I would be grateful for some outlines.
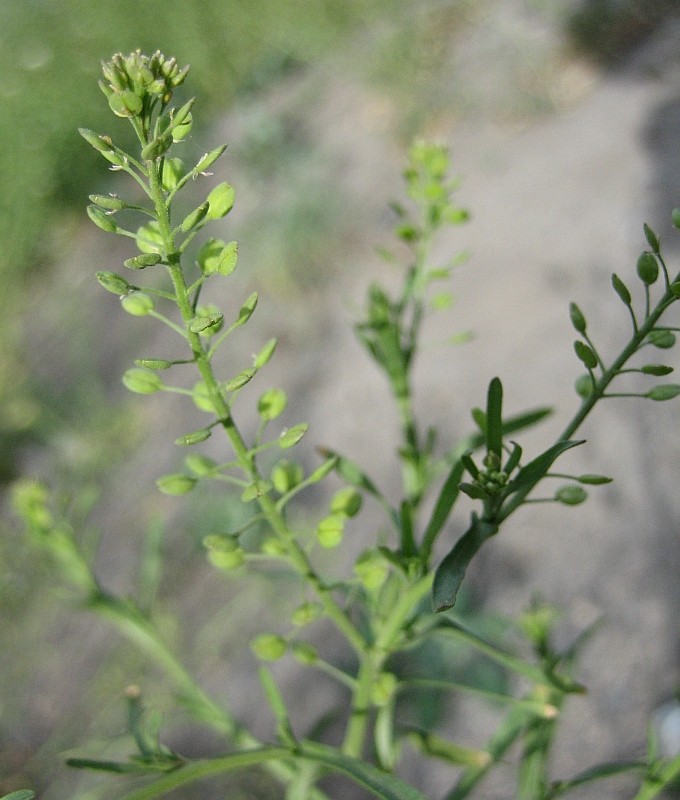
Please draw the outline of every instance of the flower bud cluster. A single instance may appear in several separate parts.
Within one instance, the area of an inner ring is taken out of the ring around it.
[[[160,98],[164,105],[170,101],[174,89],[183,83],[189,70],[188,66],[180,69],[175,58],[167,58],[158,50],[151,56],[143,55],[139,49],[126,56],[115,54],[110,61],[102,63],[102,69],[105,80],[100,82],[100,87],[106,96],[114,113],[121,117],[131,117],[140,115],[147,100]]]

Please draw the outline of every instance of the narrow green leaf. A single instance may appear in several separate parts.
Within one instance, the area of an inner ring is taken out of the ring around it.
[[[634,771],[644,771],[647,766],[644,762],[607,762],[588,768],[571,779],[556,782],[551,785],[547,796],[547,800],[551,800],[570,791],[576,787],[599,780],[624,773]]]
[[[589,485],[600,485],[610,483],[614,480],[609,477],[603,475],[593,474],[583,474],[576,477],[575,480],[582,484]]]
[[[35,797],[35,793],[30,790],[19,790],[3,796],[0,800],[31,800]]]
[[[429,756],[444,760],[451,764],[467,766],[485,766],[492,760],[490,754],[483,750],[475,749],[450,742],[434,734],[417,729],[413,729],[408,732],[407,737],[411,743],[415,745],[417,749]]]
[[[444,526],[455,503],[459,493],[459,484],[465,468],[461,459],[455,462],[441,488],[430,519],[423,535],[422,549],[423,559],[428,560],[433,545],[438,535]]]
[[[292,731],[285,702],[271,672],[262,665],[259,670],[259,677],[267,700],[277,723],[277,732],[283,743],[294,746],[296,741]]]
[[[522,448],[518,444],[513,442],[513,449],[511,454],[503,468],[505,473],[509,475],[513,472],[518,465],[521,459],[522,453]]]
[[[496,377],[490,381],[487,396],[486,421],[486,443],[488,451],[497,455],[500,459],[502,451],[502,439],[503,435],[502,424],[502,407],[503,391],[501,381]]]
[[[432,600],[435,611],[440,612],[453,607],[459,589],[469,564],[484,542],[499,530],[496,524],[480,520],[477,515],[473,513],[470,526],[435,571],[432,593]]]

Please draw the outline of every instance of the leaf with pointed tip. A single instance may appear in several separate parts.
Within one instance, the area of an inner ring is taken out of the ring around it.
[[[490,453],[494,453],[500,458],[502,450],[502,407],[503,391],[501,381],[496,377],[490,381],[487,396],[486,427],[486,443],[487,449]]]

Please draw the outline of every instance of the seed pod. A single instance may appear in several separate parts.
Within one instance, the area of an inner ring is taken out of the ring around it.
[[[141,154],[143,160],[148,161],[153,161],[163,156],[169,150],[173,143],[173,139],[171,133],[165,133],[153,140],[142,149]]]
[[[136,359],[134,363],[139,367],[154,370],[164,370],[170,368],[174,363],[166,359],[148,358],[143,358],[141,359]]]
[[[259,369],[268,363],[272,356],[276,348],[277,342],[276,338],[271,338],[254,358],[253,365],[255,369]]]
[[[189,232],[202,222],[209,210],[209,203],[206,201],[189,214],[187,216],[182,222],[180,226],[180,230],[185,233]]]
[[[271,421],[279,417],[283,412],[287,405],[287,395],[282,389],[271,388],[264,392],[260,397],[258,401],[258,412],[263,420],[267,421]]]
[[[119,295],[125,295],[133,289],[128,282],[121,276],[113,272],[107,271],[101,271],[96,273],[97,280],[102,287],[113,294]]]
[[[672,399],[680,395],[680,385],[676,384],[667,384],[663,385],[659,385],[647,392],[645,396],[656,401],[664,401]]]
[[[389,574],[389,564],[379,552],[375,551],[367,551],[359,557],[354,566],[354,571],[364,587],[369,591],[375,591],[381,588]]]
[[[298,485],[304,478],[304,472],[302,466],[296,463],[283,459],[273,467],[271,474],[271,479],[274,487],[279,494],[283,495]]]
[[[240,546],[236,537],[214,534],[204,538],[203,543],[207,550],[207,558],[215,567],[227,571],[231,571],[242,565],[245,561],[245,552]]]
[[[644,233],[647,241],[654,254],[658,255],[660,251],[660,244],[659,239],[655,232],[645,223],[643,226]]]
[[[208,439],[211,435],[211,430],[208,428],[204,428],[186,434],[176,439],[175,444],[179,446],[191,446],[202,442]]]
[[[83,128],[79,128],[78,130],[81,136],[95,149],[101,152],[106,152],[111,150],[113,146],[110,137],[98,134],[89,129]]]
[[[162,254],[164,246],[164,238],[157,221],[153,221],[141,227],[137,230],[135,239],[138,249],[144,254]]]
[[[87,205],[87,214],[94,224],[106,232],[116,233],[120,228],[111,216],[95,205]]]
[[[609,477],[603,475],[591,474],[582,474],[575,478],[579,483],[587,485],[601,485],[611,483],[613,479]]]
[[[304,436],[308,429],[308,424],[302,423],[282,432],[278,440],[278,444],[281,449],[289,449],[296,445]]]
[[[268,661],[274,661],[279,659],[285,654],[288,647],[286,640],[282,637],[278,635],[264,632],[251,641],[251,648],[258,659]]]
[[[200,477],[212,477],[217,474],[217,462],[205,455],[193,453],[187,456],[184,463],[194,474]]]
[[[131,392],[141,394],[152,394],[159,391],[163,388],[163,383],[159,377],[153,372],[139,368],[131,368],[124,373],[122,380],[125,387]]]
[[[171,134],[173,142],[176,143],[181,141],[189,135],[193,126],[193,119],[191,113],[180,123],[174,124],[171,129]]]
[[[207,200],[210,206],[208,213],[209,219],[217,219],[225,216],[230,212],[233,207],[235,199],[235,189],[229,184],[225,182],[215,187],[208,195]]]
[[[675,281],[670,285],[670,289],[673,294],[676,298],[680,296],[680,281]]]
[[[584,316],[578,306],[572,302],[569,307],[570,313],[570,317],[573,327],[581,334],[585,333],[587,324]]]
[[[336,547],[341,543],[344,534],[345,516],[338,514],[333,514],[326,517],[319,522],[316,533],[319,544],[323,547],[329,549]]]
[[[176,474],[169,474],[157,479],[156,484],[158,488],[162,493],[173,496],[180,496],[188,493],[194,489],[197,483],[196,479],[181,472]]]
[[[121,305],[126,312],[134,316],[147,316],[154,308],[154,303],[151,297],[146,293],[139,291],[134,291],[121,298]]]
[[[258,480],[244,489],[241,496],[241,500],[245,503],[250,502],[266,494],[271,490],[272,486],[270,481]]]
[[[135,270],[140,270],[159,263],[162,259],[161,255],[158,253],[143,253],[139,255],[125,260],[124,264],[127,268]]]
[[[593,389],[593,382],[589,374],[579,376],[575,383],[575,388],[577,393],[581,398],[586,399],[591,396]]]
[[[651,285],[657,280],[659,272],[659,265],[656,259],[652,253],[645,251],[639,256],[636,267],[638,275],[645,285]]]
[[[585,343],[577,339],[574,343],[574,349],[577,356],[586,367],[590,370],[594,369],[598,363],[596,355],[590,347]]]
[[[216,411],[211,398],[207,387],[203,381],[199,381],[194,386],[192,392],[192,399],[197,408],[208,413],[214,414]]]
[[[236,376],[228,381],[224,385],[224,390],[227,392],[233,392],[241,388],[253,378],[256,373],[255,368],[249,368],[244,370]]]
[[[352,487],[344,487],[336,492],[333,496],[330,503],[330,511],[337,514],[343,514],[349,517],[353,517],[360,511],[362,504],[362,496],[357,490]]]
[[[586,491],[581,486],[575,485],[567,485],[562,487],[561,487],[555,492],[554,499],[559,502],[565,505],[576,505],[580,504],[586,500],[588,495]]]
[[[209,238],[200,248],[197,255],[197,262],[201,271],[205,275],[210,275],[217,272],[223,250],[226,246],[225,242],[219,239]]]
[[[223,314],[217,310],[205,315],[195,317],[191,322],[189,327],[191,332],[196,333],[204,333],[208,332],[208,329],[215,329],[210,331],[210,333],[217,333],[223,321]]]
[[[621,279],[616,274],[612,274],[612,286],[622,301],[628,306],[630,306],[632,300],[630,292]]]
[[[377,707],[384,707],[390,702],[397,688],[398,682],[394,674],[387,672],[383,672],[378,675],[371,689],[371,701]]]
[[[141,113],[143,106],[143,100],[134,92],[127,90],[120,92],[111,94],[108,99],[110,108],[117,117],[128,118],[137,116]]]
[[[669,374],[673,372],[673,368],[666,365],[661,365],[652,364],[641,367],[640,371],[644,374],[655,376],[664,376]]]
[[[205,154],[205,155],[201,158],[194,169],[198,174],[210,168],[224,152],[227,148],[227,145],[223,145]]]
[[[128,204],[113,195],[101,195],[93,194],[89,196],[90,201],[99,207],[107,211],[117,211],[129,207]]]
[[[664,329],[653,329],[648,335],[648,341],[654,346],[660,349],[669,349],[675,345],[676,337],[672,331]]]

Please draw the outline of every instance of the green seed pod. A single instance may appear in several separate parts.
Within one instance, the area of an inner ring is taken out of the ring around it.
[[[657,280],[659,272],[659,265],[657,260],[651,252],[645,251],[639,256],[636,267],[638,275],[645,285],[651,285]]]
[[[215,187],[209,194],[207,198],[210,207],[208,213],[208,219],[218,219],[227,215],[233,207],[235,199],[235,189],[229,184],[225,182]]]
[[[179,229],[186,234],[196,227],[203,221],[207,214],[209,209],[209,203],[206,201],[189,214],[187,216],[182,222]]]
[[[87,214],[93,223],[106,232],[116,233],[119,229],[119,227],[113,218],[107,213],[95,205],[89,205],[87,208]]]
[[[247,322],[253,314],[258,302],[258,295],[254,291],[240,308],[238,318],[234,324],[234,327],[239,327]]]
[[[272,557],[284,557],[287,553],[287,549],[284,543],[274,537],[269,537],[262,542],[260,549],[263,554]]]
[[[668,384],[664,385],[659,385],[647,392],[645,396],[656,401],[664,401],[672,399],[680,395],[680,385],[676,384]]]
[[[162,493],[173,496],[180,496],[188,493],[194,489],[197,483],[196,479],[182,473],[164,475],[156,481],[156,485]]]
[[[210,275],[216,273],[218,269],[224,248],[226,247],[226,243],[220,239],[210,238],[200,248],[197,255],[197,262],[201,271],[205,275]]]
[[[654,346],[660,349],[669,349],[674,346],[676,339],[674,333],[669,330],[663,329],[653,329],[648,335],[648,341]]]
[[[185,174],[184,164],[180,158],[166,158],[163,163],[162,178],[162,184],[163,188],[166,192],[170,192],[174,191],[180,181]]]
[[[190,331],[194,333],[202,333],[208,335],[212,335],[218,332],[222,325],[224,316],[219,310],[211,311],[206,308],[202,309],[197,309],[198,312],[209,312],[205,314],[197,316],[192,320],[189,326]]]
[[[124,373],[122,380],[125,387],[131,392],[141,394],[152,394],[159,391],[163,388],[163,384],[160,378],[154,372],[139,368],[131,368]]]
[[[577,393],[581,398],[586,399],[591,396],[593,389],[593,382],[589,374],[579,376],[575,383],[575,388]]]
[[[383,707],[387,705],[394,695],[398,684],[398,680],[394,674],[387,672],[383,672],[378,675],[376,680],[371,688],[371,701],[377,707]]]
[[[296,445],[304,436],[308,429],[308,423],[302,423],[282,432],[278,440],[278,444],[281,449],[289,449]]]
[[[271,338],[254,358],[253,365],[255,369],[259,369],[268,363],[272,356],[277,346],[277,339]]]
[[[178,124],[174,124],[171,130],[172,139],[174,143],[180,142],[190,134],[193,124],[193,119],[190,113],[184,120],[184,121]]]
[[[154,221],[140,227],[137,231],[135,239],[138,249],[145,254],[162,254],[164,246],[164,239],[158,222]]]
[[[217,263],[216,272],[224,276],[228,276],[234,272],[238,261],[238,243],[235,241],[231,241],[224,247]]]
[[[586,500],[588,495],[586,491],[581,486],[575,485],[568,485],[561,487],[555,492],[554,499],[562,504],[571,506],[580,504]]]
[[[110,108],[117,117],[128,118],[137,116],[141,113],[143,106],[143,102],[141,98],[133,92],[128,90],[125,90],[118,93],[111,94],[108,99]]]
[[[236,537],[213,534],[204,538],[203,543],[207,551],[207,557],[211,564],[216,567],[225,571],[232,571],[242,565],[245,561],[245,552],[240,546]]]
[[[676,298],[680,297],[680,281],[675,281],[670,285],[670,289],[673,294]]]
[[[303,603],[293,612],[291,620],[294,625],[301,627],[309,624],[319,618],[324,610],[320,603],[308,601]]]
[[[584,316],[578,306],[572,302],[569,308],[571,321],[574,328],[581,334],[585,333],[587,324]]]
[[[284,411],[287,405],[287,395],[282,389],[271,388],[264,392],[259,398],[257,407],[259,414],[264,421],[271,421],[279,417]]]
[[[228,381],[224,385],[224,390],[227,392],[234,392],[241,388],[251,380],[257,372],[254,368],[249,368],[244,370],[236,376]]]
[[[124,260],[124,264],[128,269],[139,270],[158,264],[163,259],[159,253],[144,253],[137,256]]]
[[[640,371],[644,374],[655,376],[664,376],[669,374],[673,372],[673,368],[669,366],[663,365],[650,365],[652,364],[641,367]]]
[[[272,485],[269,481],[259,480],[245,488],[241,495],[241,500],[245,503],[250,502],[268,493],[272,489]]]
[[[631,295],[629,290],[617,275],[613,273],[612,278],[612,286],[622,301],[628,306],[630,306],[632,301]]]
[[[315,664],[318,660],[318,654],[316,649],[312,644],[301,642],[296,642],[291,645],[291,650],[293,655],[300,664],[309,665]]]
[[[674,208],[671,214],[672,223],[675,228],[680,229],[680,208]]]
[[[602,485],[606,484],[611,483],[613,479],[609,477],[603,475],[591,474],[582,474],[575,478],[579,483],[587,485]]]
[[[134,363],[139,367],[140,367],[152,370],[164,370],[173,366],[173,362],[165,359],[149,358],[143,358],[141,359],[136,359]]]
[[[586,367],[590,370],[594,369],[598,363],[596,355],[590,347],[585,343],[577,339],[574,343],[574,349],[577,356]]]
[[[339,460],[337,456],[328,458],[308,476],[308,484],[312,485],[324,479],[337,465]]]
[[[195,102],[195,98],[192,98],[179,109],[174,109],[171,113],[171,123],[173,127],[182,125],[191,115],[191,110]]]
[[[141,154],[143,161],[154,161],[164,156],[173,144],[173,139],[171,133],[165,133],[153,140],[142,149]]]
[[[192,390],[192,399],[197,408],[208,413],[215,414],[216,410],[214,406],[207,387],[203,381],[199,381],[194,386]]]
[[[110,137],[98,134],[91,130],[84,128],[79,128],[78,130],[81,136],[95,149],[101,152],[107,152],[111,150],[113,146]]]
[[[251,648],[258,659],[266,661],[274,661],[280,659],[286,652],[288,648],[286,640],[277,634],[265,633],[256,637],[251,643]]]
[[[134,316],[147,316],[154,308],[154,303],[152,298],[146,293],[139,291],[134,291],[121,298],[121,305],[126,312]]]
[[[283,495],[298,485],[304,478],[304,472],[302,466],[296,463],[283,459],[273,467],[271,474],[271,479],[274,487],[279,494]]]
[[[129,207],[129,205],[114,195],[101,195],[93,194],[89,196],[90,201],[99,207],[107,211],[118,211]]]
[[[227,145],[223,145],[205,154],[205,155],[201,158],[194,169],[198,173],[204,172],[211,167],[213,163],[215,163],[227,148]]]
[[[362,503],[362,496],[357,490],[352,487],[344,487],[336,492],[330,502],[330,509],[332,513],[339,514],[343,514],[349,517],[354,517],[360,510]]]
[[[385,558],[377,551],[368,551],[359,557],[354,566],[354,571],[360,581],[366,590],[371,592],[376,591],[382,587],[386,580],[389,574],[389,565]]]
[[[112,148],[107,151],[102,151],[102,154],[114,167],[123,168],[127,165],[129,159],[123,152],[115,148]]]
[[[345,519],[344,515],[334,514],[322,519],[318,524],[316,533],[319,544],[323,547],[329,549],[336,547],[341,543],[344,532]]]
[[[101,271],[96,273],[97,280],[102,287],[113,294],[119,295],[125,295],[133,289],[128,282],[121,276],[113,272],[107,271]]]
[[[190,454],[185,459],[184,463],[189,470],[199,477],[214,477],[217,473],[217,462],[207,456],[200,454]]]
[[[211,429],[207,428],[203,428],[189,433],[177,438],[174,443],[179,446],[191,446],[202,442],[208,439],[211,435]]]
[[[646,224],[643,224],[643,228],[646,239],[654,254],[658,255],[660,251],[660,244],[659,239],[655,232]]]

